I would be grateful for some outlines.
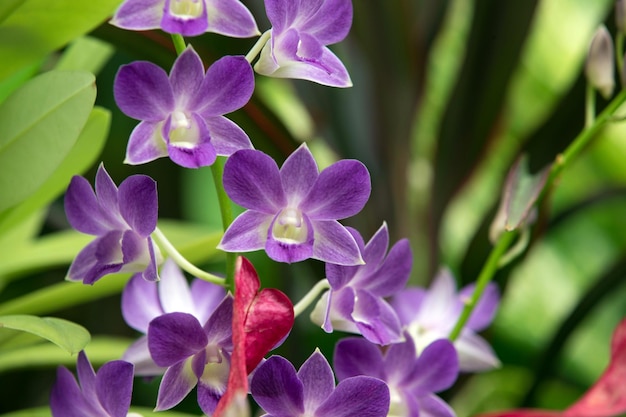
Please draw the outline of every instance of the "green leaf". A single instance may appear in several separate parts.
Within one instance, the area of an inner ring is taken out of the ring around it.
[[[8,17],[23,3],[23,0],[3,0],[0,4],[0,22],[4,21]]]
[[[111,57],[114,52],[113,46],[108,43],[92,37],[81,37],[72,42],[65,51],[55,67],[56,70],[84,70],[97,75],[101,69]]]
[[[34,78],[11,95],[0,107],[0,196],[0,212],[21,202],[35,192],[51,175],[67,155],[74,144],[90,113],[95,99],[96,92],[94,75],[86,72],[62,71],[52,71]]]
[[[17,70],[40,60],[52,52],[62,47],[71,41],[89,32],[105,21],[114,11],[121,0],[79,1],[74,0],[25,0],[21,6],[17,9],[0,24],[0,59],[2,63],[0,67],[0,81]]]
[[[8,229],[20,223],[34,212],[47,205],[64,192],[73,176],[81,174],[95,163],[101,152],[108,136],[111,115],[109,111],[103,108],[95,107],[92,111],[74,146],[58,168],[49,176],[38,190],[20,204],[0,214],[0,236],[4,234]],[[0,265],[0,271],[4,269]]]
[[[24,315],[9,315],[5,316],[0,316],[0,327],[3,327],[15,330],[19,330],[37,335],[48,340],[57,345],[71,354],[77,353],[85,347],[90,341],[90,333],[83,327],[67,320],[51,317],[40,318],[36,316]]]

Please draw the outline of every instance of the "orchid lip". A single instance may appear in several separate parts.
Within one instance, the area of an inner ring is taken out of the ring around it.
[[[178,18],[185,20],[193,19],[197,18],[201,16],[203,11],[203,0],[173,0],[170,4],[170,13]]]

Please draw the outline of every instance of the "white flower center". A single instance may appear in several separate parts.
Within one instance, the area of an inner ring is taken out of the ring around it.
[[[208,345],[206,348],[206,357],[204,370],[200,379],[205,385],[209,385],[219,392],[223,393],[226,389],[230,368],[230,363],[226,360],[224,360],[221,348],[214,345]]]
[[[203,4],[204,0],[170,0],[170,13],[175,16],[181,19],[185,19],[185,20],[198,18],[202,15],[204,3]]]
[[[199,130],[197,125],[191,116],[181,111],[177,110],[171,114],[171,122],[169,134],[169,139],[171,144],[175,144],[177,147],[190,149],[195,147],[199,140]]]
[[[302,213],[300,210],[293,208],[285,208],[280,213],[274,224],[272,231],[272,234],[275,239],[282,242],[291,244],[298,243],[302,243],[306,241],[308,229]]]

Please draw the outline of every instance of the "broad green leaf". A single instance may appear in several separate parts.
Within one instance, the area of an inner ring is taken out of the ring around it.
[[[0,264],[3,258],[10,258],[10,253],[20,249],[25,245],[30,244],[32,239],[41,231],[41,227],[45,218],[45,210],[40,210],[33,213],[27,213],[27,216],[8,230],[4,232],[0,226]],[[0,266],[0,271],[2,270],[2,266]],[[1,271],[0,276],[2,275]]]
[[[9,329],[18,330],[34,334],[46,339],[57,345],[71,354],[77,353],[85,347],[90,341],[90,333],[83,327],[67,320],[51,317],[41,317],[26,315],[8,315],[6,316],[0,316],[0,328],[4,327]]]
[[[0,67],[0,81],[17,70],[42,59],[52,52],[62,47],[74,39],[89,32],[106,20],[120,3],[120,0],[79,1],[73,0],[25,0],[21,6],[17,9],[0,24],[0,59],[2,63]]]
[[[84,70],[97,75],[101,69],[106,63],[114,52],[113,46],[108,43],[92,37],[81,37],[72,42],[64,52],[54,69],[58,70]]]
[[[4,101],[12,92],[16,90],[39,72],[43,62],[42,61],[38,61],[33,64],[30,64],[20,69],[0,82],[0,103]]]
[[[110,111],[100,107],[95,107],[91,113],[75,144],[56,171],[46,179],[42,186],[33,194],[20,204],[0,214],[0,237],[4,234],[7,230],[22,222],[25,218],[51,202],[65,191],[73,175],[78,175],[83,173],[95,163],[101,152],[107,139],[110,125]],[[0,265],[0,276],[3,268]]]
[[[35,192],[57,168],[72,148],[90,113],[95,99],[96,91],[93,75],[87,72],[69,71],[52,71],[34,78],[11,95],[0,107],[0,196],[0,212],[19,203]]]
[[[23,0],[3,0],[0,3],[0,22],[4,21],[7,17],[11,15],[23,2]]]

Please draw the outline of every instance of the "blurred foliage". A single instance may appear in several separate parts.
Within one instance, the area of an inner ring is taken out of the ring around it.
[[[581,68],[591,34],[602,21],[613,29],[612,0],[406,0],[386,1],[354,0],[354,24],[348,39],[332,47],[349,69],[355,86],[346,90],[332,89],[302,81],[257,78],[257,88],[249,104],[230,116],[248,133],[257,148],[275,157],[279,164],[305,139],[322,167],[339,158],[357,158],[367,165],[372,175],[373,194],[364,212],[346,222],[358,228],[366,239],[386,220],[393,240],[409,236],[416,256],[412,284],[426,285],[442,263],[448,266],[462,284],[475,280],[489,250],[488,231],[508,168],[524,152],[534,173],[553,161],[583,127],[584,85]],[[159,225],[188,258],[209,270],[224,271],[215,246],[220,237],[220,222],[210,169],[184,170],[164,159],[139,167],[122,165],[128,136],[136,123],[116,109],[111,89],[118,66],[136,60],[150,60],[168,69],[176,56],[169,37],[159,31],[125,32],[104,22],[120,1],[100,0],[91,2],[26,0],[0,3],[0,100],[38,74],[55,67],[96,72],[97,106],[86,124],[109,134],[104,145],[94,131],[81,134],[93,143],[65,157],[85,161],[84,166],[55,174],[56,190],[34,197],[51,204],[47,212],[6,210],[0,219],[0,314],[53,314],[89,328],[94,338],[87,351],[95,366],[118,357],[135,334],[124,324],[119,309],[119,294],[128,276],[109,277],[90,288],[62,281],[70,261],[89,238],[68,231],[60,196],[71,175],[82,172],[91,182],[100,159],[116,182],[136,172],[152,176],[158,183],[160,217],[177,221]],[[504,364],[501,370],[464,378],[446,395],[460,417],[481,411],[520,406],[564,408],[596,379],[608,361],[610,334],[620,318],[626,315],[626,166],[626,123],[613,123],[602,131],[580,159],[567,167],[550,202],[551,212],[543,228],[535,230],[530,248],[496,275],[504,296],[495,324],[486,333]],[[71,365],[75,360],[56,347],[32,337],[0,334],[0,413],[46,404],[56,364]],[[262,252],[249,255],[266,287],[279,287],[297,301],[325,272],[316,260],[290,266],[271,263]],[[328,335],[311,324],[306,314],[298,318],[289,340],[277,350],[299,366],[317,345],[329,358],[339,334]],[[207,66],[224,54],[246,54],[255,39],[231,39],[207,33],[191,40]],[[157,384],[136,382],[137,405],[153,407]],[[261,1],[247,1],[263,32],[268,26]],[[192,399],[181,404],[180,412],[199,413]],[[27,350],[42,358],[23,367]]]

